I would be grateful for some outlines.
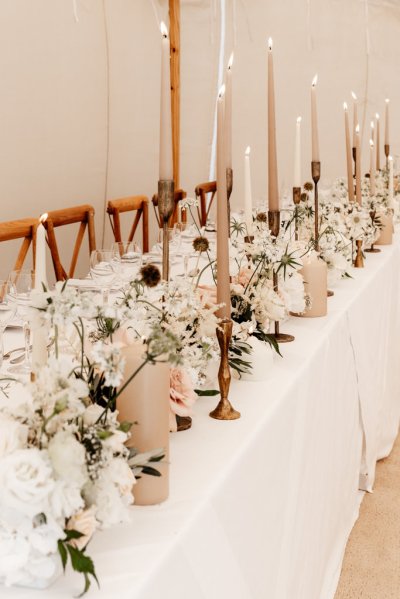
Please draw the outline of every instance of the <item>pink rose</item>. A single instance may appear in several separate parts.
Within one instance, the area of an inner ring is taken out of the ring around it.
[[[186,371],[180,368],[170,368],[170,431],[176,431],[176,420],[175,415],[184,416],[189,416],[193,413],[191,409],[197,398],[196,394],[194,391],[191,380]]]

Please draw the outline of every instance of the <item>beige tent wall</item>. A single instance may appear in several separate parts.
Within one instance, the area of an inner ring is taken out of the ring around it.
[[[73,0],[2,0],[0,7],[0,117],[1,127],[0,160],[1,220],[40,215],[44,210],[87,202],[95,206],[98,245],[111,239],[109,223],[104,221],[105,199],[140,193],[151,197],[157,186],[158,161],[160,39],[157,22],[167,16],[167,0],[76,0],[78,22],[74,19]],[[242,167],[244,148],[251,145],[254,203],[266,199],[266,39],[273,36],[276,82],[279,172],[281,195],[289,195],[292,185],[294,122],[299,114],[303,116],[303,179],[309,178],[310,145],[309,132],[309,95],[311,79],[317,71],[322,175],[326,182],[344,172],[342,101],[349,101],[351,88],[359,95],[368,122],[375,111],[383,112],[385,96],[391,98],[392,153],[400,152],[400,87],[396,75],[400,57],[400,6],[396,0],[268,0],[225,0],[226,10],[225,65],[232,48],[235,52],[233,99],[234,122],[233,126],[234,206],[240,207],[243,187]],[[181,136],[181,183],[191,196],[196,184],[209,178],[215,99],[217,91],[221,0],[181,0],[182,59],[181,74],[182,109]],[[7,274],[16,252],[13,243],[0,248],[0,276]],[[368,131],[364,136],[364,169],[367,165]],[[70,246],[67,235],[62,235],[62,251],[68,253]],[[80,266],[80,274],[88,268],[86,254]],[[367,28],[366,5],[369,15]]]

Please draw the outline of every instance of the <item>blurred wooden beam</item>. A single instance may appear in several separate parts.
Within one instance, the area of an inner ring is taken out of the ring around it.
[[[175,184],[175,189],[179,189],[180,179],[180,0],[169,0],[170,42],[170,48],[171,52],[170,56],[171,74],[171,101],[172,123],[173,163],[173,176]]]

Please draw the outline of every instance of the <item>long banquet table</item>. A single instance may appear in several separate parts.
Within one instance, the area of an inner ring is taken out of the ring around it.
[[[171,492],[168,501],[158,506],[132,508],[132,524],[117,527],[97,534],[91,543],[89,552],[94,558],[102,589],[90,590],[89,597],[108,599],[295,599],[332,599],[336,588],[347,538],[357,517],[363,490],[372,491],[376,460],[388,455],[398,431],[400,411],[400,239],[397,235],[392,246],[382,247],[381,254],[368,254],[365,269],[352,269],[353,280],[340,281],[330,302],[327,318],[311,319],[292,318],[281,328],[296,335],[296,342],[282,346],[284,360],[277,357],[266,382],[232,381],[231,402],[242,414],[241,420],[225,422],[210,419],[208,413],[216,404],[216,398],[200,398],[197,403],[192,429],[171,436]],[[81,579],[69,572],[49,589],[41,592],[41,597],[54,599],[74,596],[81,588]],[[30,599],[39,595],[34,590],[0,588],[0,599]]]

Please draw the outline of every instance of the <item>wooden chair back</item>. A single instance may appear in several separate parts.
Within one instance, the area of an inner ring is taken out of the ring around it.
[[[179,202],[187,197],[186,192],[180,189],[174,191],[174,210],[169,220],[169,227],[173,228],[173,226],[178,220]],[[152,199],[152,202],[155,214],[159,227],[162,228],[162,223],[160,220],[158,209],[158,194],[155,194]],[[182,222],[187,222],[187,217],[186,210],[181,212],[181,218]]]
[[[44,224],[47,230],[47,239],[51,254],[56,277],[57,281],[73,277],[85,232],[87,227],[88,233],[89,255],[96,248],[94,220],[94,208],[90,205],[81,205],[72,207],[48,212],[48,217]],[[70,265],[68,271],[63,268],[59,254],[55,233],[56,228],[65,226],[75,223],[80,223],[74,247]]]
[[[202,183],[196,186],[195,190],[195,194],[199,201],[199,206],[197,207],[199,220],[201,226],[205,226],[207,221],[208,215],[213,201],[217,190],[217,184],[216,181]],[[211,194],[208,205],[207,208],[207,198],[208,194]]]
[[[33,267],[35,263],[36,241],[36,231],[38,224],[38,219],[28,218],[5,222],[0,223],[0,242],[22,239],[23,240],[14,266],[14,270],[20,270],[23,266],[26,257],[31,244],[32,244],[33,260]]]
[[[149,252],[149,228],[148,205],[148,198],[145,196],[132,196],[124,198],[111,200],[107,203],[107,213],[108,213],[115,240],[117,242],[126,241],[122,239],[121,229],[120,214],[126,212],[136,211],[127,241],[131,242],[134,236],[141,218],[142,220],[142,246],[143,252]]]

